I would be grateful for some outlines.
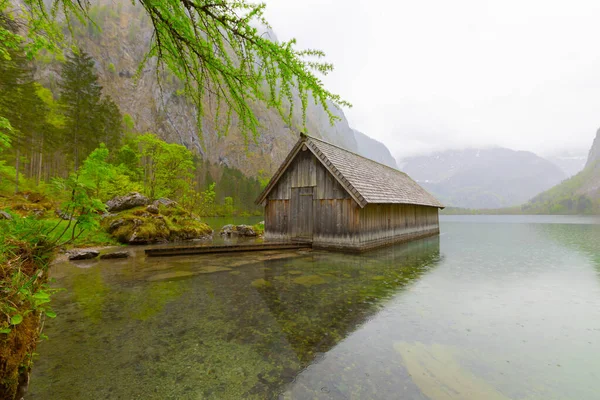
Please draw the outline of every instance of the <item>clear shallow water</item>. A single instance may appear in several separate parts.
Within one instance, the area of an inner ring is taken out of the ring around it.
[[[600,388],[600,227],[591,218],[551,217],[451,217],[443,217],[440,237],[356,255],[321,252],[249,253],[245,255],[183,257],[145,260],[140,252],[131,260],[56,265],[53,270],[57,285],[66,289],[53,303],[59,317],[46,323],[45,332],[51,339],[40,344],[28,399],[234,399],[243,398],[336,399],[597,399]]]

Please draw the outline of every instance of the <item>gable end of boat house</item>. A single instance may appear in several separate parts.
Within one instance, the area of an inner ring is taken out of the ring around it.
[[[441,203],[403,172],[361,156],[319,139],[302,134],[301,136],[256,202],[265,207],[265,241],[302,241],[311,242],[313,247],[353,251],[361,251],[439,234],[439,223],[438,210],[444,207]]]

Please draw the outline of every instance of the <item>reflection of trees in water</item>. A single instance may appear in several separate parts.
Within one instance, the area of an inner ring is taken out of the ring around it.
[[[420,278],[440,261],[439,237],[356,255],[324,252],[277,254],[251,254],[234,257],[199,257],[171,260],[166,264],[108,264],[88,269],[67,268],[59,285],[67,288],[55,306],[60,315],[48,330],[51,346],[41,346],[42,358],[34,371],[34,381],[30,394],[32,399],[49,397],[50,392],[58,398],[76,398],[78,393],[93,393],[97,397],[190,398],[192,393],[206,398],[269,398],[276,394],[321,353],[327,352],[378,311],[386,300]],[[155,275],[174,270],[197,272],[208,267],[229,267],[231,270],[154,282]],[[82,373],[89,364],[94,359],[95,380]]]
[[[428,239],[358,255],[316,252],[300,262],[295,262],[291,271],[290,266],[275,262],[265,264],[270,269],[265,269],[263,283],[257,289],[299,360],[304,365],[312,361],[317,354],[326,352],[356,329],[361,323],[380,309],[384,301],[415,281],[436,265],[440,258],[438,237]]]
[[[535,224],[536,228],[545,236],[550,238],[558,244],[575,250],[586,255],[594,264],[600,274],[600,225],[596,224]]]

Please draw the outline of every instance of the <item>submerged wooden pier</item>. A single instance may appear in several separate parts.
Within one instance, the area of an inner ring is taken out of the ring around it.
[[[242,252],[263,251],[276,250],[291,250],[308,249],[312,248],[312,244],[308,242],[300,243],[302,242],[294,243],[287,242],[283,243],[272,243],[250,244],[222,245],[200,246],[183,246],[145,249],[146,256],[151,257],[179,256],[184,255],[191,255],[208,254]]]

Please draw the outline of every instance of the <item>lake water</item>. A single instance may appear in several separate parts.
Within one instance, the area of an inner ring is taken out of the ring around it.
[[[59,264],[52,268],[57,286],[67,289],[53,301],[58,318],[46,322],[44,330],[50,339],[40,344],[27,399],[434,399],[600,399],[600,226],[596,217],[450,216],[441,218],[441,236],[358,255],[321,252],[281,252],[146,259],[140,250],[129,260]]]

